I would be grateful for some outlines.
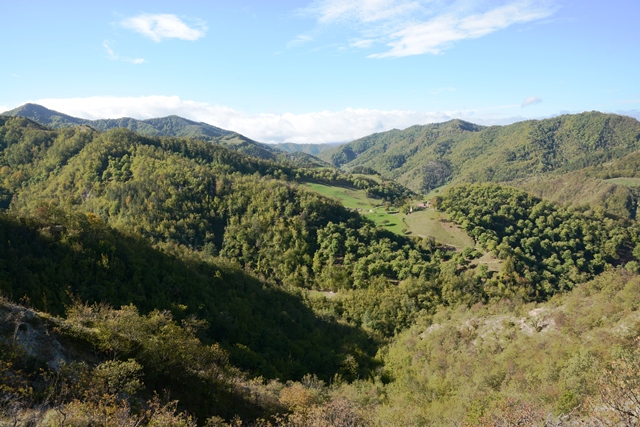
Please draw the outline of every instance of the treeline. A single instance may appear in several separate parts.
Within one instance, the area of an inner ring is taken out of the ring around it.
[[[614,266],[625,265],[632,270],[636,270],[640,249],[636,249],[638,242],[638,229],[634,224],[605,214],[604,209],[593,211],[582,211],[569,207],[561,207],[513,188],[485,184],[453,187],[443,194],[440,206],[472,236],[481,247],[496,254],[499,258],[505,261],[500,279],[488,279],[484,285],[484,291],[488,297],[505,295],[505,286],[513,288],[507,292],[520,293],[527,299],[541,301],[558,292],[566,291]]]
[[[628,186],[596,178],[590,177],[589,169],[570,173],[538,176],[539,177],[521,179],[509,182],[508,185],[516,187],[538,197],[557,203],[569,206],[573,206],[579,210],[590,210],[603,209],[608,213],[627,219],[636,219],[640,194],[639,187]]]
[[[372,198],[376,198],[393,203],[399,206],[403,204],[405,200],[415,196],[414,192],[392,180],[386,179],[379,177],[373,178],[362,175],[377,175],[376,171],[366,168],[355,168],[349,173],[345,173],[337,169],[319,168],[300,169],[295,177],[298,180],[321,183],[365,190],[367,195]]]

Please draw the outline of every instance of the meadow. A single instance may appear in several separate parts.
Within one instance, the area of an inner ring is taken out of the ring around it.
[[[349,188],[312,183],[308,183],[304,186],[324,196],[340,201],[345,207],[356,210],[361,214],[396,234],[422,237],[433,236],[438,242],[461,249],[470,246],[474,246],[474,241],[454,223],[449,221],[449,217],[446,213],[437,211],[433,209],[418,210],[406,215],[393,208],[387,211],[381,200],[368,197],[364,190],[355,190]],[[410,202],[414,207],[418,205],[418,201]]]

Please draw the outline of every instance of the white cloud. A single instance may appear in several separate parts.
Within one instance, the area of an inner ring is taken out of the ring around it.
[[[368,47],[374,44],[383,44],[391,48],[385,52],[369,55],[370,58],[400,57],[425,54],[438,54],[458,41],[478,38],[508,27],[515,24],[539,20],[553,14],[554,9],[545,5],[547,0],[538,1],[530,0],[503,0],[499,2],[484,0],[470,2],[466,0],[319,0],[314,6],[303,10],[308,14],[315,16],[319,25],[342,24],[354,29],[369,41]]]
[[[115,53],[111,46],[111,42],[105,40],[102,45],[105,49],[108,58],[111,60],[127,62],[138,65],[147,62],[142,58],[135,58],[121,57]]]
[[[550,10],[542,9],[532,5],[527,1],[520,1],[485,12],[462,17],[454,14],[439,16],[426,22],[415,24],[389,35],[394,40],[386,45],[392,49],[384,53],[369,55],[373,58],[400,57],[430,53],[431,54],[439,54],[454,42],[466,39],[472,39],[481,37],[514,24],[532,21],[549,16]]]
[[[2,105],[0,105],[0,113],[3,113],[9,110],[10,110],[10,108],[6,106]]]
[[[420,1],[394,0],[325,0],[319,2],[314,6],[306,10],[317,15],[320,23],[329,23],[345,21],[377,22],[390,19],[417,11],[421,8]]]
[[[287,43],[287,47],[293,47],[301,45],[309,42],[313,40],[312,36],[307,35],[303,34],[295,37],[294,39]]]
[[[368,48],[372,46],[375,40],[371,39],[362,39],[360,40],[356,40],[351,42],[350,45],[351,47],[362,48]]]
[[[380,110],[349,108],[338,111],[325,111],[296,114],[292,113],[270,114],[251,114],[228,107],[201,102],[180,99],[178,96],[146,96],[144,97],[99,97],[56,99],[40,99],[33,102],[63,113],[87,119],[131,117],[139,119],[145,119],[175,114],[193,120],[203,122],[240,133],[257,141],[266,142],[324,143],[331,142],[347,142],[377,132],[381,132],[395,128],[402,129],[413,125],[447,121],[454,118],[459,118],[481,124],[506,124],[523,119],[519,117],[508,117],[497,111],[517,108],[518,106],[510,105],[481,110],[469,110],[434,112],[422,112],[406,110]]]
[[[534,104],[541,103],[542,101],[542,99],[534,96],[530,96],[526,98],[525,99],[522,103],[522,107],[526,107]]]
[[[120,23],[126,28],[131,29],[157,42],[170,38],[193,41],[203,37],[207,29],[206,25],[200,21],[192,28],[175,15],[169,14],[142,14],[135,17],[129,18]]]

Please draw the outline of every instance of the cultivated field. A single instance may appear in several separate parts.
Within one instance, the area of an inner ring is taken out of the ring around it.
[[[458,248],[462,248],[475,245],[473,240],[462,230],[454,224],[449,222],[447,214],[430,209],[418,211],[405,215],[394,210],[387,212],[379,199],[368,198],[364,190],[357,190],[334,186],[329,186],[321,184],[307,183],[306,187],[323,195],[338,200],[347,208],[356,209],[363,215],[372,220],[378,225],[382,226],[395,233],[422,237],[433,236],[438,242]]]

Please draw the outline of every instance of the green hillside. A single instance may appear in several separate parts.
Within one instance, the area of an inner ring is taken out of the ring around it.
[[[312,168],[251,155],[197,138],[144,136],[123,128],[102,132],[85,125],[52,129],[26,118],[2,116],[0,126],[0,423],[18,426],[205,426],[322,427],[423,425],[585,425],[597,418],[612,425],[634,425],[635,419],[615,404],[621,402],[636,411],[631,395],[638,392],[638,289],[640,266],[640,228],[632,215],[614,215],[608,206],[558,204],[504,184],[452,184],[432,195],[430,208],[407,213],[418,195],[380,175],[348,174],[332,168]],[[603,179],[631,179],[632,157],[601,163],[604,150],[593,149],[595,165],[563,176],[569,186],[586,176],[583,195],[599,189]],[[491,129],[461,123],[444,125],[438,132],[480,134]],[[607,198],[617,207],[627,193]],[[244,142],[230,134],[229,144]],[[401,222],[411,233],[395,230]],[[368,165],[354,171],[370,172]]]
[[[213,138],[233,134],[232,132],[203,123],[199,123],[173,115],[161,118],[139,120],[131,118],[109,119],[90,120],[77,118],[51,110],[36,104],[26,104],[1,114],[14,117],[18,116],[28,118],[46,126],[57,128],[79,125],[87,125],[102,131],[117,128],[126,128],[144,135],[153,136],[172,136],[206,138]]]
[[[640,122],[629,117],[593,112],[574,115],[566,115],[548,119],[521,122],[506,126],[485,127],[458,120],[375,134],[344,145],[335,150],[322,153],[320,157],[347,170],[359,166],[370,167],[388,178],[394,179],[416,191],[426,192],[448,182],[502,182],[552,172],[567,172],[601,164],[607,161],[622,157],[640,148]]]
[[[624,271],[612,271],[544,304],[521,304],[510,300],[500,304],[446,309],[401,334],[385,353],[385,365],[394,381],[384,388],[385,400],[376,406],[378,425],[430,426],[554,426],[603,425],[630,426],[637,422],[638,406],[633,397],[639,390],[640,347],[637,338],[640,301],[640,280],[637,275]]]
[[[105,131],[120,128],[125,128],[145,136],[165,136],[195,138],[219,144],[247,155],[267,160],[293,163],[306,167],[323,167],[329,165],[310,154],[302,151],[287,154],[270,145],[257,142],[237,133],[219,128],[202,122],[196,122],[174,115],[161,118],[155,118],[144,120],[129,118],[88,120],[77,118],[51,110],[36,104],[26,104],[15,109],[2,113],[2,115],[13,117],[19,116],[30,119],[45,126],[56,128],[61,128],[84,125],[100,131]]]

